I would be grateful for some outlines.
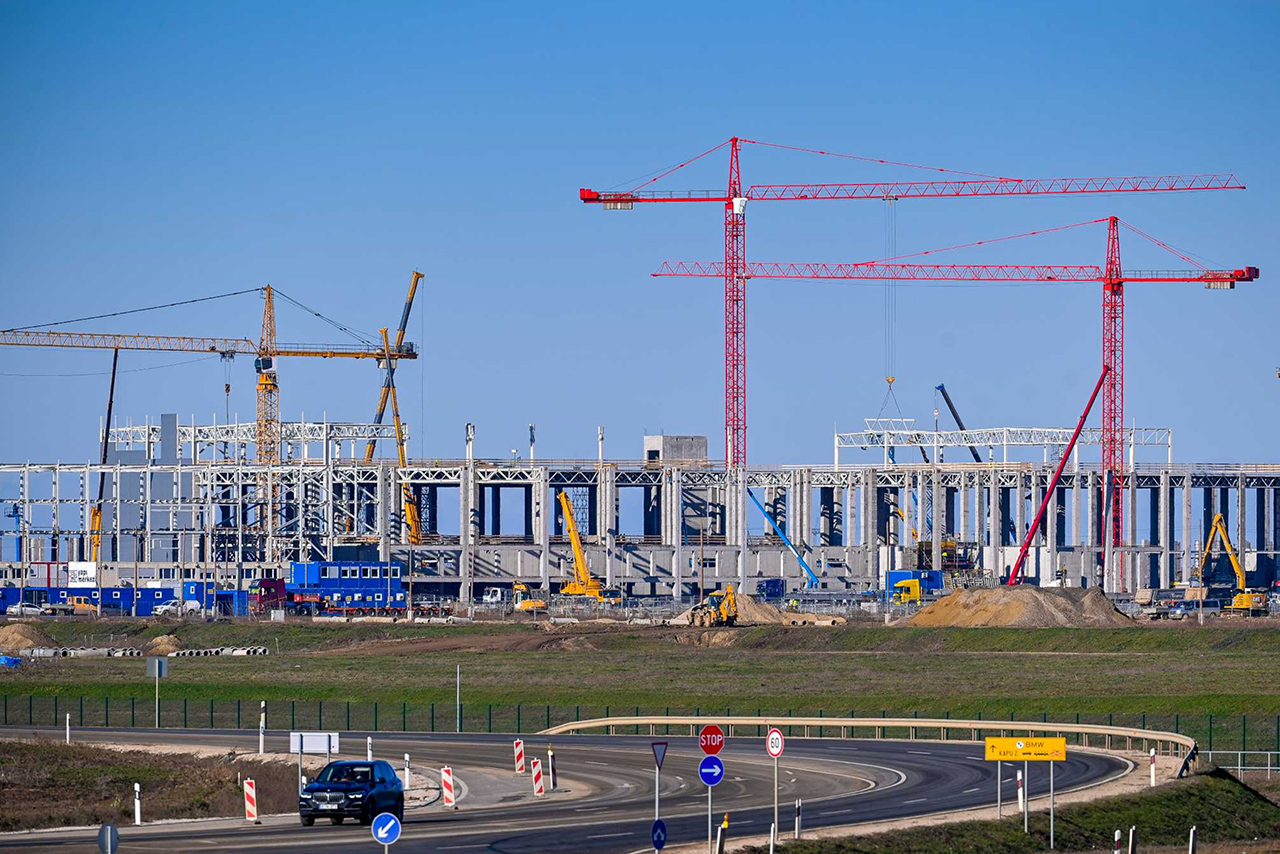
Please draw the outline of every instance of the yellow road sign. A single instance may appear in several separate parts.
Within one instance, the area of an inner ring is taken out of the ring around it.
[[[1066,739],[1061,737],[1045,738],[986,737],[985,742],[985,759],[989,761],[1007,760],[1032,761],[1066,761]]]

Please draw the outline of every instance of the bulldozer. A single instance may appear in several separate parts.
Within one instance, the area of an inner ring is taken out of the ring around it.
[[[706,598],[692,608],[689,613],[689,622],[691,626],[705,627],[734,626],[738,615],[737,603],[733,585],[729,583],[723,591],[714,591],[708,594]]]
[[[1255,590],[1247,588],[1246,575],[1230,540],[1223,515],[1217,513],[1213,520],[1200,565],[1193,578],[1197,579],[1202,587],[1207,586],[1205,576],[1212,557],[1212,550],[1216,539],[1220,537],[1223,543],[1235,577],[1235,590],[1230,604],[1224,606],[1222,613],[1240,616],[1265,616],[1268,609],[1268,599],[1266,590]]]

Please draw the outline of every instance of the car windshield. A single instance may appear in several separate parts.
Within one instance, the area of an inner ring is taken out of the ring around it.
[[[372,782],[372,766],[367,764],[350,764],[344,763],[340,764],[334,763],[323,769],[317,778],[317,782]]]

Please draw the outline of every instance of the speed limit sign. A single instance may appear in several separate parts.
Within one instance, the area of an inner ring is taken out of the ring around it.
[[[783,734],[779,728],[771,728],[768,733],[766,739],[766,749],[769,756],[776,759],[780,757],[784,752],[785,742]]]

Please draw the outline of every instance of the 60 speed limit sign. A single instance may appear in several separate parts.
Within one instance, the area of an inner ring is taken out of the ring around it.
[[[771,728],[766,737],[766,749],[769,756],[776,759],[780,757],[784,752],[785,742],[783,734],[779,728]]]

